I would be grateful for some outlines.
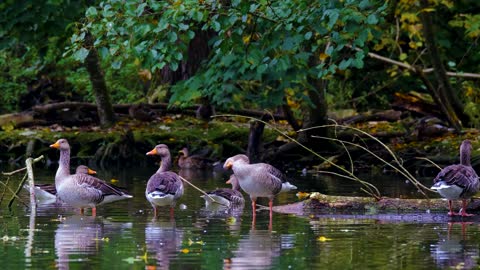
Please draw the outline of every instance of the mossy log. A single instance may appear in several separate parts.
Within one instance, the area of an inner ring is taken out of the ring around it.
[[[384,212],[407,213],[427,213],[436,212],[447,217],[448,207],[447,200],[441,198],[427,199],[405,199],[384,197],[379,200],[371,197],[332,196],[314,192],[306,200],[291,204],[275,206],[273,209],[275,212],[305,216],[320,214],[345,213],[373,213]],[[467,207],[467,211],[473,213],[480,212],[480,201],[473,199]],[[459,211],[461,207],[460,201],[454,201],[454,211]]]

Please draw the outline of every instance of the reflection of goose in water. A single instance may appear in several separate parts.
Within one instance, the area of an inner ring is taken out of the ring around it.
[[[70,264],[77,262],[78,263],[84,261],[90,255],[98,252],[98,246],[102,243],[103,233],[103,224],[100,219],[88,216],[81,216],[75,215],[67,218],[60,224],[55,232],[55,244],[57,267],[60,269],[69,269]],[[69,257],[75,256],[74,261]],[[82,266],[78,265],[76,266],[80,267]]]
[[[153,257],[156,261],[157,269],[169,269],[170,263],[172,259],[177,257],[182,245],[184,234],[183,230],[176,228],[175,221],[157,221],[159,220],[148,223],[145,229],[145,241],[149,259]]]
[[[480,255],[479,248],[479,243],[465,239],[465,232],[467,224],[469,223],[461,222],[462,230],[462,234],[458,231],[450,232],[453,224],[449,223],[448,235],[446,239],[440,239],[436,244],[432,244],[430,247],[431,256],[438,267],[444,269],[478,269],[478,260]]]
[[[77,215],[66,217],[59,225],[55,232],[55,247],[57,268],[62,269],[69,269],[70,265],[76,268],[84,268],[84,262],[90,257],[96,256],[103,242],[113,233],[122,233],[123,229],[131,228],[132,224],[130,222],[122,223],[113,222],[89,216]]]
[[[252,229],[246,236],[239,240],[238,247],[233,253],[232,257],[224,260],[224,269],[270,269],[274,263],[275,259],[280,256],[282,244],[281,238],[277,237],[268,230],[256,230]]]

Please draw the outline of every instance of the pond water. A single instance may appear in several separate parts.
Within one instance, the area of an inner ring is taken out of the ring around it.
[[[36,216],[30,216],[28,207],[15,202],[12,214],[1,207],[0,264],[2,269],[235,269],[437,269],[454,268],[463,269],[478,268],[480,249],[479,224],[438,222],[412,218],[407,221],[392,221],[363,213],[335,217],[331,215],[303,217],[274,213],[272,230],[268,229],[269,221],[268,211],[261,211],[257,214],[255,226],[252,226],[252,214],[248,198],[244,210],[231,215],[222,211],[215,212],[207,211],[198,191],[185,184],[185,193],[176,208],[174,218],[170,218],[168,209],[163,210],[157,220],[153,220],[153,211],[144,196],[145,182],[157,168],[121,169],[110,171],[97,170],[101,179],[118,179],[117,185],[126,186],[133,194],[135,198],[98,207],[96,217],[91,217],[89,211],[82,217],[77,210],[53,204],[39,205]],[[294,176],[301,191],[315,190],[330,194],[360,194],[357,187],[350,182],[326,177],[317,178]],[[227,175],[204,171],[182,171],[182,175],[204,190],[225,186]],[[402,179],[382,177],[375,185],[382,187],[386,195],[415,197],[417,191]],[[36,182],[52,182],[55,171],[39,168],[35,170]],[[293,192],[276,197],[275,204],[294,202],[298,199]],[[21,195],[26,202],[26,191]],[[264,200],[258,203],[268,203]]]

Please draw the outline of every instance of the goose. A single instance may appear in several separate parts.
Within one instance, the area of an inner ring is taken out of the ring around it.
[[[92,216],[96,216],[96,206],[103,204],[125,199],[132,198],[133,196],[129,194],[123,189],[111,184],[109,184],[97,178],[90,175],[79,173],[71,175],[69,170],[70,160],[70,145],[66,139],[60,139],[50,146],[51,148],[55,148],[60,150],[59,166],[55,176],[55,187],[57,191],[57,195],[60,200],[76,208],[80,208],[81,215],[84,213],[84,208],[92,208]]]
[[[161,157],[161,161],[159,169],[148,180],[145,194],[147,199],[154,209],[154,217],[158,217],[158,211],[157,207],[170,205],[170,214],[173,218],[173,212],[177,201],[183,194],[184,190],[183,183],[179,175],[171,171],[171,155],[168,146],[164,144],[159,144],[152,150],[146,153],[146,155],[157,155]]]
[[[460,164],[450,165],[441,170],[434,179],[434,184],[431,188],[432,190],[436,190],[440,195],[448,200],[448,204],[449,210],[448,215],[451,216],[459,215],[464,216],[470,216],[474,215],[466,213],[467,202],[473,195],[479,191],[480,185],[479,178],[472,166],[470,161],[472,148],[471,142],[468,140],[464,140],[460,147]],[[454,213],[452,209],[452,200],[457,200],[462,199],[462,208],[460,214]]]
[[[234,207],[239,207],[244,205],[244,197],[240,191],[240,187],[236,176],[232,174],[229,179],[226,183],[232,185],[232,189],[226,188],[219,188],[206,193],[215,200],[222,205],[229,207],[227,208]],[[211,206],[217,206],[207,195],[200,196],[205,199],[205,203],[207,208]]]
[[[190,157],[188,149],[186,147],[179,151],[180,155],[178,159],[178,167],[182,169],[203,169],[212,166],[212,161],[207,158],[204,157],[199,155],[191,155]]]
[[[241,188],[248,194],[249,194],[252,201],[252,209],[254,217],[256,213],[256,199],[259,197],[266,197],[269,199],[270,219],[272,216],[273,198],[284,189],[286,191],[296,188],[296,187],[288,182],[286,176],[279,170],[269,164],[263,163],[250,164],[249,159],[246,155],[240,154],[232,157],[228,158],[224,164],[224,169],[232,169],[238,181]]]
[[[57,191],[55,187],[55,184],[35,184],[35,195],[37,199],[38,200],[43,202],[48,201],[52,201],[56,200],[56,197]],[[80,173],[84,174],[95,175],[96,173],[97,172],[84,165],[79,165],[76,169],[76,174],[80,174]],[[25,188],[28,189],[28,185],[25,185]]]

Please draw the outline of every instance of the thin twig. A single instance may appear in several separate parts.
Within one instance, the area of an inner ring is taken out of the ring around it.
[[[212,117],[240,117],[244,118],[258,121],[263,123],[290,140],[309,152],[326,162],[332,166],[344,172],[349,175],[357,181],[376,194],[373,198],[377,198],[382,197],[378,189],[373,185],[367,182],[360,179],[353,174],[348,170],[336,164],[330,160],[320,155],[314,151],[279,129],[265,121],[253,117],[237,115],[226,114],[222,115],[216,115]],[[370,195],[370,193],[366,193]]]
[[[0,198],[0,204],[1,204],[3,200],[6,193],[7,188],[6,188],[8,185],[10,178],[11,177],[7,177],[6,183],[4,183],[4,189]]]
[[[15,197],[23,204],[27,207],[28,207],[28,204],[27,204],[20,199],[11,188],[6,185],[6,184],[1,181],[0,180],[0,184],[4,186],[6,189],[12,193],[14,197]],[[11,200],[8,205],[8,207],[11,211],[11,203],[13,203],[13,200]]]
[[[28,171],[27,173],[21,181],[17,188],[18,189],[14,192],[13,193],[12,191],[13,195],[8,204],[8,207],[10,211],[13,203],[16,198],[19,199],[18,195],[22,188],[25,182],[28,177]],[[45,157],[42,155],[38,157],[32,160],[31,159],[31,164],[33,164],[43,159]],[[26,166],[25,168],[27,168]]]
[[[180,179],[185,182],[192,186],[193,187],[206,196],[210,199],[212,200],[212,202],[228,207],[229,206],[217,201],[212,197],[204,191],[196,186],[186,179],[179,175]]]
[[[24,171],[28,168],[24,167],[22,168],[21,168],[11,172],[2,172],[2,174],[6,176],[10,176],[17,173]]]
[[[435,166],[440,170],[442,170],[442,168],[434,162],[431,160],[425,157],[414,157],[417,159],[421,160],[425,160],[429,162]]]

